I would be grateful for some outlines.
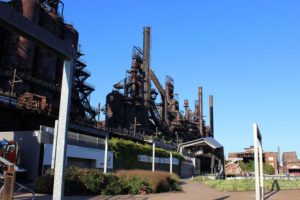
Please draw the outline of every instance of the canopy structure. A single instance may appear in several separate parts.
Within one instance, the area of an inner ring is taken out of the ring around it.
[[[192,158],[194,165],[194,169],[195,167],[194,173],[195,175],[204,174],[223,174],[224,172],[224,153],[223,146],[216,140],[212,137],[206,137],[202,138],[186,142],[178,145],[178,151],[184,156],[186,156]]]
[[[217,141],[213,138],[211,137],[204,137],[206,138],[202,138],[186,142],[179,145],[178,146],[179,151],[181,151],[183,149],[190,147],[204,146],[207,145],[211,147],[213,149],[223,148],[223,146]]]

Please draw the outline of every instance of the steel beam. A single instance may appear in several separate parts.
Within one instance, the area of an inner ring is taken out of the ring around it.
[[[151,79],[160,93],[161,95],[161,96],[165,97],[165,92],[163,88],[155,74],[153,70],[150,68],[149,73],[151,74],[149,74]]]
[[[34,42],[38,45],[53,51],[61,57],[67,59],[71,59],[75,52],[72,46],[64,41],[60,39],[45,29],[41,27],[37,24],[29,20],[6,4],[0,2],[0,26],[10,31],[18,34]]]

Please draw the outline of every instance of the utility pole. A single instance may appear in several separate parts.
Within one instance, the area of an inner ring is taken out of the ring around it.
[[[136,130],[137,120],[135,116],[134,121],[134,137],[136,134]]]
[[[14,69],[13,79],[14,80],[10,81],[9,82],[11,86],[11,91],[10,96],[13,96],[15,85],[15,83],[23,82],[19,77],[18,78],[16,74],[17,70],[18,69]],[[17,77],[18,80],[16,80]]]

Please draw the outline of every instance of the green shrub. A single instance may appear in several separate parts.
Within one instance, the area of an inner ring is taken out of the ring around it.
[[[124,171],[126,170],[119,171],[115,174],[105,174],[101,171],[96,169],[82,169],[75,167],[73,168],[65,169],[65,195],[92,195],[103,194],[107,195],[130,194],[142,194],[171,191],[177,191],[181,189],[178,183],[179,177],[175,174],[171,174],[167,172],[154,172],[142,170],[134,170]],[[36,192],[41,193],[51,194],[53,190],[53,180],[54,178],[53,171],[48,171],[43,177],[39,177],[35,183],[36,187]]]
[[[151,191],[155,193],[159,192],[163,192],[175,190],[179,190],[181,189],[179,185],[178,184],[179,177],[178,176],[174,174],[170,175],[170,173],[166,172],[157,171],[155,172],[143,170],[121,170],[116,173],[116,175],[125,179],[130,181],[132,177],[137,177],[142,180],[143,180],[147,183],[148,183],[151,188]]]
[[[106,177],[104,173],[102,171],[94,169],[85,169],[83,174],[80,175],[80,179],[84,186],[88,194],[99,194],[102,188],[104,188],[106,185]]]
[[[268,164],[264,164],[263,167],[264,174],[273,175],[275,174],[275,171],[273,166]]]
[[[129,177],[122,176],[120,178],[124,184],[125,187],[124,188],[126,192],[126,193],[133,194],[143,194],[152,193],[153,191],[151,187],[150,188],[150,184],[141,178],[137,176],[127,176]]]
[[[40,177],[39,176],[35,182],[35,187],[37,192],[45,194],[51,194],[53,191],[54,176],[50,174],[45,174],[45,176]]]
[[[120,179],[116,176],[111,174],[107,174],[105,178],[105,185],[106,186],[102,187],[101,193],[107,195],[113,195],[124,194],[125,189],[124,184],[124,183],[120,181]]]

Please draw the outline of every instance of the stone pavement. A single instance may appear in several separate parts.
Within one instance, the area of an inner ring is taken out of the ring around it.
[[[75,196],[77,197],[72,196],[64,198],[67,200],[82,200],[86,199],[93,200],[255,200],[255,191],[247,192],[220,192],[206,186],[200,183],[193,181],[187,180],[183,180],[181,183],[183,190],[182,192],[173,192],[156,194],[146,195],[129,195],[107,196]],[[265,196],[265,200],[300,200],[300,190],[285,190],[283,191],[279,191],[267,192]],[[52,200],[51,196],[38,195],[37,200]],[[25,195],[19,195],[13,199],[19,200],[23,200],[28,199],[29,195],[23,194]]]

